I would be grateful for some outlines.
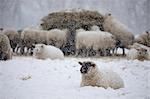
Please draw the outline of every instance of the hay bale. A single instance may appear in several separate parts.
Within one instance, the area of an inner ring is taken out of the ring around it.
[[[42,23],[41,22],[40,27],[44,30],[50,30],[56,28],[61,29],[68,28],[69,32],[68,34],[66,47],[64,49],[66,53],[64,54],[74,54],[75,52],[75,37],[76,29],[82,28],[86,30],[90,30],[93,25],[95,25],[99,26],[100,30],[104,31],[103,25],[102,25],[104,21],[103,15],[96,11],[83,10],[81,11],[73,11],[67,12],[63,11],[61,12],[54,12],[49,14],[41,19]]]

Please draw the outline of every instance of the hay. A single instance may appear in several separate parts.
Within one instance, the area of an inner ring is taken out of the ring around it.
[[[67,28],[69,31],[67,39],[67,45],[66,43],[65,48],[61,49],[66,53],[64,54],[74,54],[75,50],[75,34],[76,29],[82,28],[86,30],[90,30],[91,28],[91,26],[95,25],[99,26],[100,30],[104,31],[103,25],[102,25],[104,21],[103,15],[96,11],[82,10],[83,11],[79,11],[65,12],[66,11],[61,12],[57,12],[51,13],[41,19],[42,23],[41,22],[40,27],[44,30],[50,30],[55,28],[62,29]]]

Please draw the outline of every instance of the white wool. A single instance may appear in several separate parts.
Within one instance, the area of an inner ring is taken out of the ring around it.
[[[124,83],[121,77],[116,73],[111,70],[99,70],[97,66],[96,65],[95,69],[91,70],[91,73],[85,74],[87,75],[82,74],[82,78],[81,87],[86,86],[95,86],[107,88],[110,87],[114,89],[124,88],[122,87],[124,87]]]
[[[55,59],[64,59],[64,55],[62,51],[59,49],[55,47],[50,45],[41,44],[37,44],[36,43],[35,48],[33,52],[34,57],[38,59],[48,59],[46,58]],[[44,47],[41,47],[42,46]]]
[[[84,29],[80,28],[81,29],[77,29],[76,32],[76,33],[86,31]]]
[[[21,34],[21,39],[25,41],[25,42],[29,42],[30,40],[31,44],[32,44],[36,43],[34,42],[39,43],[45,43],[47,38],[48,31],[35,29],[27,28],[26,29],[25,28]]]
[[[58,29],[51,29],[48,33],[47,37],[47,41],[49,45],[53,40],[55,42],[56,46],[60,48],[62,46],[64,46],[62,45],[66,43],[68,30],[66,29],[62,30]]]
[[[97,25],[93,25],[91,28],[91,31],[100,31],[99,27]]]
[[[14,40],[15,36],[19,34],[18,33],[15,29],[4,29],[3,32],[3,34],[7,35],[10,40]]]
[[[112,15],[106,14],[104,17],[104,21],[103,26],[105,31],[109,32],[114,35],[117,39],[121,40],[124,46],[125,47],[129,47],[127,46],[132,44],[134,39],[134,35],[133,35],[128,27],[127,27],[122,23],[113,17]]]
[[[147,50],[147,55],[148,53],[147,58],[149,61],[150,59],[150,47],[148,47],[142,44],[136,43],[135,43],[131,46],[131,50],[134,49],[138,49],[142,48]],[[132,53],[134,52],[130,52],[130,54]]]
[[[135,38],[135,42],[145,45],[149,47],[150,47],[150,31],[145,31],[147,32],[142,33]]]
[[[138,54],[136,49],[134,48],[133,48],[129,50],[127,54],[127,59],[131,59],[132,60],[137,59]]]
[[[76,48],[78,49],[84,47],[89,48],[93,47],[96,51],[97,50],[101,48],[110,48],[115,47],[115,38],[114,40],[113,35],[107,32],[97,31],[81,31],[83,32],[78,32],[76,35]]]

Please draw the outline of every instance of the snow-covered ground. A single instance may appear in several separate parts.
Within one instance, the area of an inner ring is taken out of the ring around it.
[[[72,58],[68,57],[63,60],[51,60],[49,59],[45,60],[41,60],[35,59],[31,57],[22,57],[16,56],[13,60],[5,61],[0,61],[0,99],[150,99],[150,61],[144,61],[142,62],[137,60],[131,61],[127,60],[124,58],[114,58],[116,59],[108,58]],[[93,87],[89,86],[85,87],[80,87],[81,75],[79,69],[80,71],[80,66],[77,61],[83,61],[85,60],[90,60],[95,62],[99,67],[101,70],[101,68],[106,69],[111,69],[119,74],[123,79],[125,84],[125,88],[114,90],[110,88],[106,89],[99,87]]]

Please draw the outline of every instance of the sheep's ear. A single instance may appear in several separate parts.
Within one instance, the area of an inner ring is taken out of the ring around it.
[[[82,62],[77,62],[81,65],[82,65]]]
[[[108,12],[108,16],[111,16],[113,14],[109,13]]]
[[[32,48],[35,48],[35,44],[32,44]]]
[[[148,33],[150,32],[146,31],[144,32]]]
[[[147,49],[143,50],[146,52],[147,52]]]
[[[94,67],[97,65],[95,63],[91,63],[91,66]]]

